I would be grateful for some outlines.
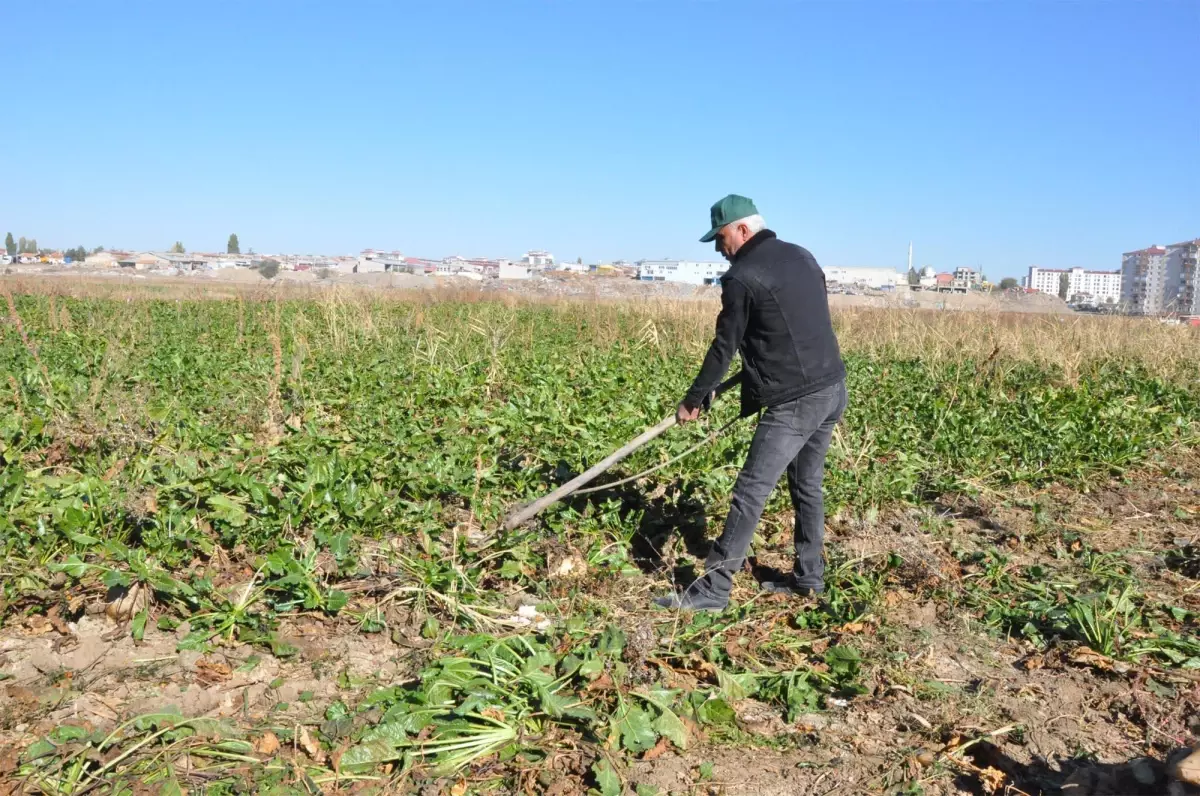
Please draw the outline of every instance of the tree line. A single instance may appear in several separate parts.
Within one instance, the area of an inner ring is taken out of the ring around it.
[[[7,255],[11,257],[23,254],[37,254],[41,251],[38,247],[36,239],[28,239],[23,236],[18,239],[14,239],[13,234],[8,232],[5,239],[5,250]],[[64,251],[64,256],[69,258],[73,261],[82,261],[88,256],[89,252],[85,247],[80,246],[76,248]],[[227,254],[240,254],[240,245],[237,234],[233,233],[229,237],[227,244]],[[176,241],[169,251],[175,253],[183,253],[187,251],[181,241]],[[94,248],[90,253],[97,253],[103,251],[104,246]]]

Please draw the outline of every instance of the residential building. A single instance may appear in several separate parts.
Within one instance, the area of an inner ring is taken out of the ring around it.
[[[957,267],[953,274],[956,286],[969,288],[980,287],[982,280],[982,276],[980,272],[970,267]]]
[[[531,272],[528,266],[523,263],[512,263],[506,259],[499,260],[497,276],[501,279],[527,279],[531,277]]]
[[[1121,283],[1121,303],[1129,313],[1143,315],[1157,315],[1174,310],[1179,291],[1180,276],[1178,259],[1172,263],[1167,256],[1167,247],[1155,245],[1147,248],[1122,254]]]
[[[1200,238],[1168,246],[1168,273],[1173,269],[1178,270],[1180,282],[1178,301],[1178,312],[1190,316],[1200,315]]]
[[[552,266],[553,270],[565,272],[583,273],[587,273],[592,269],[588,265],[580,263],[561,262]]]
[[[530,250],[525,253],[522,262],[532,269],[542,269],[554,267],[555,262],[554,254],[541,250]]]
[[[638,263],[638,279],[644,281],[669,281],[700,285],[718,284],[721,277],[728,269],[728,263],[669,260],[643,260]]]
[[[893,289],[899,284],[907,284],[907,276],[890,268],[854,267],[822,266],[827,285],[833,284],[878,289]]]
[[[1089,270],[1078,267],[1067,269],[1046,269],[1031,265],[1028,274],[1023,281],[1023,286],[1032,290],[1052,295],[1060,295],[1064,274],[1067,281],[1066,298],[1073,303],[1084,303],[1097,305],[1114,304],[1121,302],[1122,272]]]

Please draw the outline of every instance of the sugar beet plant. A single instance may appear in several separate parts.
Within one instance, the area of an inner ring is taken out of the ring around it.
[[[355,585],[388,570],[379,603],[413,610],[438,651],[415,684],[385,688],[355,709],[383,717],[362,725],[339,762],[349,772],[390,765],[455,770],[491,756],[537,755],[567,736],[608,749],[642,752],[664,737],[682,747],[684,722],[728,723],[730,701],[755,693],[793,718],[836,691],[853,691],[860,662],[848,646],[817,653],[777,638],[738,659],[709,641],[718,632],[700,620],[671,643],[676,660],[699,656],[709,674],[692,692],[626,676],[618,635],[559,628],[532,636],[495,594],[517,586],[546,600],[546,535],[576,551],[603,578],[635,572],[631,549],[639,511],[652,496],[686,499],[714,517],[721,513],[752,429],[747,420],[687,458],[622,491],[566,502],[510,535],[496,530],[507,508],[542,494],[672,411],[698,364],[711,321],[649,317],[646,309],[363,300],[335,295],[315,301],[117,301],[17,296],[0,334],[0,575],[5,620],[59,608],[69,616],[81,610],[72,594],[118,602],[135,633],[190,622],[179,644],[202,651],[221,644],[253,643],[282,656],[293,652],[275,634],[280,615],[303,611],[333,617],[355,609],[358,626],[372,633],[387,629],[381,607],[354,607]],[[845,345],[851,403],[833,445],[826,484],[830,507],[856,511],[1017,484],[1076,483],[1123,470],[1163,447],[1194,439],[1200,412],[1195,384],[1161,377],[1128,358],[1097,358],[1062,369],[1047,365],[924,355],[920,350],[865,354]],[[1045,607],[973,603],[996,628],[1069,633],[1096,646],[1141,651],[1126,609],[1137,598],[1116,589]],[[848,568],[827,613],[800,618],[799,629],[855,620],[878,595],[879,575]],[[640,471],[689,448],[737,412],[729,398],[702,424],[673,431],[626,462],[612,478]],[[1194,658],[1182,641],[1158,656],[1168,663]],[[611,792],[611,768],[597,770],[602,792]],[[30,766],[54,757],[45,747]],[[608,624],[593,611],[583,621]]]

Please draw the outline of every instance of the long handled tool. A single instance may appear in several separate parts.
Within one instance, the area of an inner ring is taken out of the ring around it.
[[[617,463],[667,430],[677,424],[677,415],[673,413],[657,424],[651,427],[592,467],[543,497],[512,512],[506,519],[502,527],[510,531],[539,513],[546,508],[572,494]],[[741,381],[740,373],[722,383],[714,390],[713,401],[726,391]]]

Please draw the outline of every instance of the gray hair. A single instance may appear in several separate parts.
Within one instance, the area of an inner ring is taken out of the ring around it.
[[[735,221],[730,225],[746,225],[749,231],[753,235],[766,228],[765,219],[760,214],[755,214]]]

